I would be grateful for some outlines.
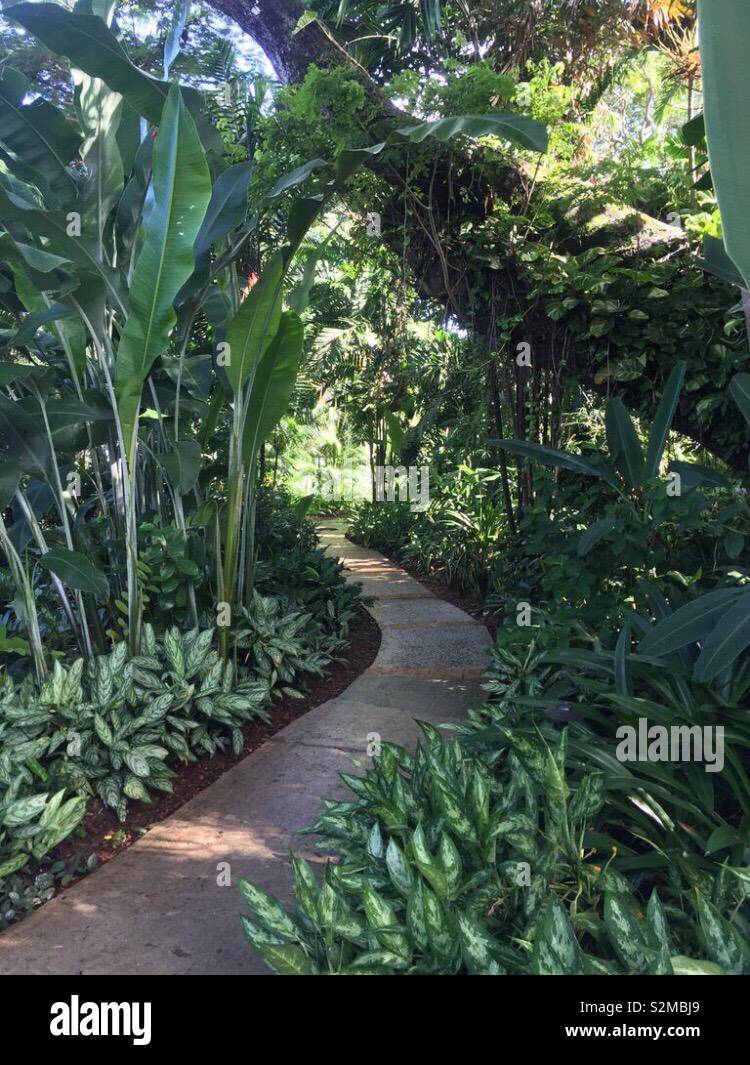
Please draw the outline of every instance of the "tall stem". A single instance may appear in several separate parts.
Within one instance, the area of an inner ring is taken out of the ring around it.
[[[75,551],[59,468],[45,402],[38,389],[34,389],[41,411],[50,448],[52,469],[57,497],[56,501],[68,550]],[[75,590],[75,598],[79,615],[80,627],[84,643],[85,655],[90,658],[93,654],[93,647],[88,627],[88,622],[81,591]]]
[[[222,568],[221,600],[229,606],[233,617],[236,606],[236,592],[243,506],[245,494],[245,483],[246,473],[242,460],[242,446],[243,442],[241,397],[237,397],[234,406],[232,431],[230,439],[228,472],[229,490],[226,520],[225,545]],[[223,660],[227,662],[229,649],[229,625],[221,627],[220,640],[220,648]]]
[[[19,488],[14,495],[19,503],[39,549],[42,554],[46,554],[49,549],[39,523],[23,490]],[[71,627],[72,632],[81,651],[86,651],[64,586],[59,578],[51,572],[51,579],[59,598],[64,612]]]
[[[17,587],[23,596],[26,613],[26,620],[29,643],[32,652],[37,680],[40,684],[48,673],[41,636],[33,589],[28,573],[11,540],[3,519],[0,513],[0,539],[7,558],[10,569]]]

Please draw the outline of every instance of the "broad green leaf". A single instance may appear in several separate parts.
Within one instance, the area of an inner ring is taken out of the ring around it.
[[[696,265],[702,269],[728,283],[741,288],[745,287],[743,279],[734,263],[727,253],[723,240],[708,236],[704,238],[703,256],[696,259]]]
[[[476,919],[458,910],[456,916],[463,958],[469,971],[475,973],[486,972],[493,960],[492,950],[494,945],[492,938]]]
[[[639,653],[654,656],[663,656],[697,641],[703,640],[711,631],[730,606],[739,598],[750,594],[747,590],[741,588],[717,589],[704,595],[682,607],[658,623],[639,644]]]
[[[673,368],[665,385],[663,394],[656,411],[652,425],[649,440],[643,478],[647,480],[658,476],[662,457],[668,435],[677,406],[686,370],[686,362],[679,362]]]
[[[313,971],[312,962],[302,947],[294,943],[289,943],[273,939],[243,914],[240,918],[245,935],[252,947],[267,963],[272,969],[280,975],[311,975]]]
[[[630,487],[637,487],[641,482],[643,475],[643,454],[635,427],[620,398],[612,397],[607,401],[605,419],[608,447],[611,460]]]
[[[726,668],[731,665],[750,644],[750,595],[745,595],[721,615],[716,626],[705,639],[701,652],[695,664],[693,675],[696,681],[707,683],[713,680]]]
[[[87,557],[79,552],[63,548],[54,548],[41,556],[40,561],[43,566],[71,588],[94,595],[101,600],[107,599],[109,594],[109,585],[106,575],[96,568]]]
[[[132,63],[119,41],[103,20],[95,15],[69,12],[58,4],[22,2],[6,10],[6,16],[16,21],[53,52],[67,57],[73,66],[92,76],[100,79],[128,100],[133,108],[155,125],[159,125],[162,110],[169,90],[169,83],[159,81],[146,74]]]
[[[301,319],[291,312],[283,312],[278,331],[260,364],[254,378],[247,409],[244,450],[246,460],[253,458],[288,409],[298,372],[303,347],[304,329]]]
[[[143,802],[150,802],[150,795],[142,780],[136,775],[132,773],[127,775],[123,783],[123,793],[129,798]],[[148,776],[148,765],[147,772],[142,775]]]
[[[181,49],[181,38],[186,25],[191,0],[179,0],[174,6],[171,24],[164,43],[163,62],[164,78],[168,77],[170,68]]]
[[[66,56],[74,67],[95,78],[100,79],[121,96],[134,111],[156,126],[161,122],[163,109],[171,87],[171,82],[157,80],[135,66],[113,32],[100,16],[79,12],[69,12],[58,4],[22,2],[6,9],[6,17],[13,18],[56,54]],[[197,90],[187,88],[183,90],[186,104],[196,122],[206,151],[221,155],[221,138],[202,113],[203,97]]]
[[[414,126],[400,128],[397,132],[412,141],[419,143],[429,136],[445,142],[457,134],[475,138],[490,135],[495,135],[536,152],[546,152],[548,144],[547,131],[543,124],[528,116],[502,112],[489,113],[491,114],[457,116],[431,121],[421,122]]]
[[[112,410],[101,395],[94,392],[88,392],[83,394],[89,402],[84,401],[72,396],[52,399],[47,402],[46,409],[54,436],[55,431],[72,425],[79,425],[84,422],[109,420],[112,416]]]
[[[38,381],[51,373],[49,367],[37,364],[0,362],[0,387],[5,387],[16,382],[20,382],[31,379]]]
[[[193,269],[193,244],[202,223],[210,197],[210,177],[203,150],[193,121],[183,102],[179,87],[172,86],[155,143],[151,198],[144,221],[145,239],[136,262],[130,292],[131,309],[119,343],[116,360],[116,388],[126,446],[131,447],[130,441],[136,424],[142,388],[154,362],[166,349],[176,317],[173,302]]]
[[[566,469],[579,474],[603,479],[612,485],[616,484],[612,471],[606,466],[596,464],[579,455],[562,451],[532,442],[517,440],[490,439],[487,443],[500,447],[509,452],[538,461],[544,465]]]
[[[144,778],[148,777],[150,770],[148,759],[136,750],[127,751],[123,756],[124,762],[134,775],[139,778]]]
[[[219,176],[213,186],[209,205],[195,243],[195,255],[197,260],[230,231],[243,220],[247,207],[247,191],[252,173],[252,163],[242,162],[229,167]]]
[[[669,466],[669,471],[678,473],[681,481],[682,492],[686,493],[701,485],[714,488],[722,488],[727,489],[731,488],[731,480],[716,470],[698,464],[680,461],[670,461]]]
[[[537,975],[578,975],[581,969],[580,949],[567,911],[553,895],[545,905],[542,915],[537,922],[531,964],[531,971]]]
[[[750,94],[750,68],[746,60],[750,52],[750,7],[745,0],[701,0],[699,7],[699,35],[704,113],[711,172],[721,214],[725,248],[744,279],[744,288],[750,288],[750,156],[750,110],[747,105]]]
[[[599,520],[589,527],[580,537],[577,546],[577,553],[579,557],[585,557],[594,546],[608,535],[616,527],[616,519],[613,517],[608,517]]]
[[[196,269],[179,294],[176,302],[180,305],[208,282],[210,268],[210,249],[244,219],[247,209],[247,193],[253,165],[247,161],[231,166],[221,173],[214,183],[207,211],[195,242],[194,251]]]
[[[674,975],[679,976],[685,975],[690,976],[721,975],[725,975],[724,970],[718,965],[712,962],[701,959],[697,959],[681,955],[676,955],[671,957],[671,962]]]
[[[34,819],[42,812],[46,804],[47,798],[46,792],[14,800],[6,808],[2,817],[2,825],[11,828],[25,824]]]
[[[34,418],[22,408],[18,402],[13,402],[0,394],[0,448],[10,460],[14,461],[27,473],[47,479],[51,469],[51,454],[41,417]]]
[[[447,899],[449,894],[447,879],[445,873],[442,868],[430,852],[423,829],[420,823],[416,828],[411,839],[411,849],[414,862],[422,875],[432,885],[440,899]]]
[[[240,393],[247,379],[255,370],[278,331],[281,314],[282,288],[285,271],[285,260],[282,252],[276,252],[267,263],[259,279],[241,305],[237,314],[227,325],[226,340],[226,373],[235,395]]]
[[[362,893],[362,902],[367,922],[375,937],[382,946],[400,957],[408,958],[411,952],[407,939],[400,928],[396,914],[389,902],[380,894],[372,888],[366,887]]]
[[[655,947],[664,948],[669,948],[669,935],[668,920],[663,906],[659,897],[657,889],[653,889],[646,910],[648,930],[649,934],[652,938]]]
[[[730,393],[738,406],[748,424],[750,425],[750,374],[742,373],[735,376],[732,380],[729,387]]]
[[[174,450],[166,453],[160,457],[174,490],[181,495],[186,495],[194,488],[199,476],[201,467],[201,445],[196,441],[179,441],[174,447]]]
[[[0,171],[0,216],[5,222],[14,221],[22,223],[32,235],[47,238],[55,253],[75,264],[86,278],[91,277],[101,282],[116,309],[125,314],[126,300],[120,273],[99,260],[97,241],[82,231],[81,237],[74,237],[68,234],[69,222],[64,213],[44,211],[9,192],[3,175]]]
[[[722,915],[702,894],[697,894],[697,907],[701,933],[709,957],[729,975],[746,975],[750,966],[750,949],[740,930]]]
[[[325,202],[323,194],[295,198],[290,209],[287,222],[287,231],[288,247],[285,253],[285,262],[289,261],[294,250],[296,250],[311,226],[319,214]]]
[[[124,171],[117,138],[117,133],[123,108],[122,96],[112,91],[102,80],[74,70],[76,86],[76,104],[82,125],[87,135],[81,152],[86,169],[86,179],[81,192],[84,223],[87,231],[94,231],[100,255],[104,259],[104,237],[110,214],[122,195],[124,182]]]
[[[412,890],[414,881],[414,875],[410,866],[406,859],[402,850],[394,838],[390,838],[385,857],[387,870],[394,886],[407,900]]]
[[[241,878],[239,882],[240,892],[247,903],[256,915],[265,930],[275,935],[282,936],[292,939],[298,939],[299,931],[289,916],[276,899],[263,889]]]
[[[680,129],[680,138],[685,145],[691,147],[699,147],[705,142],[705,119],[702,112],[683,124]]]
[[[76,313],[72,308],[62,302],[56,302],[39,310],[26,315],[15,335],[9,339],[9,348],[16,348],[32,346],[38,330],[43,326],[50,323],[74,317]],[[49,368],[39,366],[25,368],[21,366],[15,380],[23,379],[23,376],[32,376],[35,370],[37,376],[49,373]],[[8,371],[4,371],[6,377]]]
[[[8,507],[13,498],[21,477],[21,468],[12,462],[0,462],[0,511]]]
[[[279,178],[271,190],[267,195],[267,199],[272,200],[277,198],[286,191],[304,182],[311,173],[325,165],[325,160],[318,158],[310,160],[293,170]]]
[[[4,257],[15,258],[21,261],[33,271],[40,273],[49,273],[55,270],[63,269],[70,265],[70,260],[39,248],[14,239],[8,234],[4,234],[0,239],[0,246]]]
[[[6,160],[12,170],[19,163],[18,177],[29,177],[37,183],[43,193],[51,192],[57,203],[65,203],[75,199],[78,192],[78,186],[69,165],[78,154],[81,143],[81,137],[75,126],[65,118],[63,113],[46,100],[38,98],[29,103],[23,102],[28,90],[28,80],[18,71],[7,66],[0,77],[0,138],[7,151]]]
[[[334,180],[336,185],[342,185],[368,160],[379,154],[386,146],[386,141],[374,145],[355,149],[349,148],[342,150],[336,158],[336,175]]]
[[[22,853],[10,858],[0,864],[0,879],[7,877],[21,869],[28,863],[30,856],[28,853]]]
[[[711,855],[723,849],[733,848],[742,843],[742,837],[736,829],[728,825],[721,825],[712,832],[706,843],[704,851],[705,855]]]
[[[645,974],[653,963],[654,954],[646,942],[646,928],[645,915],[639,913],[634,897],[625,892],[614,891],[605,893],[604,912],[604,920],[614,951],[630,974]]]

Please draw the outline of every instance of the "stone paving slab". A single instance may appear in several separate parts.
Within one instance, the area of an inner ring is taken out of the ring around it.
[[[479,706],[486,700],[480,686],[480,678],[476,677],[411,676],[375,673],[370,670],[358,677],[347,690],[346,694],[351,700],[398,710],[419,718],[427,719],[427,714],[434,712],[448,718],[456,714],[463,715],[470,708]]]
[[[376,665],[380,667],[407,667],[432,668],[439,670],[454,668],[479,667],[482,671],[488,665],[489,639],[486,627],[460,624],[449,627],[425,627],[392,629],[387,627],[382,630],[382,639]]]
[[[319,535],[329,551],[347,558],[348,579],[360,581],[363,569],[369,569],[367,593],[378,596],[371,610],[375,617],[388,615],[415,629],[385,629],[377,661],[343,693],[292,723],[161,823],[152,827],[138,842],[0,936],[0,975],[54,974],[269,975],[269,969],[248,949],[239,924],[238,877],[250,878],[288,903],[291,899],[290,849],[322,864],[310,838],[296,834],[315,820],[322,798],[345,799],[351,795],[339,779],[339,772],[362,773],[369,762],[367,751],[368,734],[377,733],[382,739],[413,746],[420,734],[416,718],[438,724],[460,719],[469,707],[482,703],[478,665],[445,667],[458,658],[478,663],[491,643],[484,627],[466,625],[467,616],[431,596],[423,587],[375,552],[355,548],[343,538],[341,527],[325,521]],[[388,665],[405,657],[398,649],[408,647],[410,660],[405,666]],[[228,869],[233,884],[220,887]],[[434,625],[448,616],[452,623]]]
[[[424,625],[435,622],[467,624],[479,624],[458,608],[449,603],[431,596],[421,595],[413,599],[403,598],[386,600],[378,599],[371,608],[371,612],[380,627],[396,624]]]

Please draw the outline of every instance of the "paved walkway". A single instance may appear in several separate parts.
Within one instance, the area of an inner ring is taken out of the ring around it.
[[[378,553],[351,545],[344,537],[342,523],[324,522],[319,528],[322,543],[345,563],[348,579],[359,582],[375,600],[371,610],[383,632],[377,660],[337,698],[314,709],[284,729],[164,821],[152,827],[140,841],[0,936],[0,975],[47,974],[267,975],[270,971],[251,952],[240,930],[237,877],[249,878],[288,902],[291,897],[289,868],[285,859],[291,849],[319,862],[308,838],[294,835],[313,821],[322,798],[349,798],[337,774],[367,765],[367,735],[377,731],[383,739],[411,745],[419,734],[414,717],[438,724],[459,717],[480,699],[479,682],[490,642],[486,629],[457,608],[433,596],[423,586]],[[229,863],[233,885],[222,887],[224,863]]]

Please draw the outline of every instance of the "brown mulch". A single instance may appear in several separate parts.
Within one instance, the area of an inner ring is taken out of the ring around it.
[[[126,820],[120,823],[113,811],[97,802],[91,802],[82,824],[83,834],[70,836],[56,850],[52,857],[68,861],[75,867],[95,854],[99,864],[106,862],[134,842],[154,823],[162,821],[283,728],[312,709],[341,694],[375,660],[381,641],[381,631],[371,615],[360,604],[349,630],[350,642],[345,661],[334,663],[328,676],[311,678],[304,687],[305,699],[296,699],[286,696],[275,702],[269,710],[270,722],[257,721],[246,724],[244,748],[238,756],[232,751],[177,767],[178,776],[172,780],[173,793],[155,793],[151,803],[133,802],[129,804]]]

